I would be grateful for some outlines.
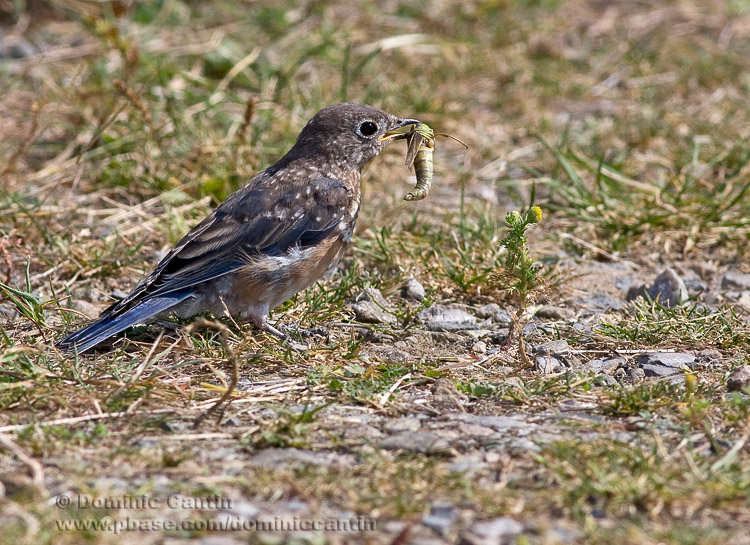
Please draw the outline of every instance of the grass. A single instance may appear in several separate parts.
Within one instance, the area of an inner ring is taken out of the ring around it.
[[[748,14],[742,2],[591,3],[585,0],[483,1],[453,4],[255,2],[238,8],[233,2],[139,2],[131,6],[51,0],[0,4],[4,40],[25,36],[43,51],[36,58],[0,59],[0,351],[0,426],[17,447],[43,464],[51,496],[73,490],[112,496],[109,479],[115,472],[125,494],[224,493],[274,512],[293,500],[306,504],[317,517],[348,510],[383,523],[375,542],[394,543],[426,530],[417,523],[435,502],[449,502],[473,521],[508,515],[526,525],[518,543],[547,543],[551,529],[573,528],[581,543],[725,543],[745,533],[747,487],[749,392],[726,393],[727,376],[749,360],[747,309],[718,285],[726,266],[744,263],[750,238],[748,123],[748,43],[743,38]],[[272,313],[310,346],[299,351],[249,327],[228,322],[225,334],[210,326],[160,335],[160,327],[140,326],[102,352],[63,359],[51,343],[133,287],[186,231],[249,178],[281,157],[316,110],[343,99],[367,102],[466,140],[469,151],[438,141],[432,194],[419,204],[402,201],[413,181],[395,144],[365,171],[362,208],[355,237],[336,275],[295,296]],[[417,313],[433,304],[475,311],[489,302],[512,308],[513,298],[493,281],[506,263],[504,214],[535,205],[545,210],[544,223],[529,232],[529,252],[540,260],[547,287],[523,318],[539,328],[528,344],[563,338],[571,344],[571,368],[549,376],[520,371],[517,352],[496,339],[424,330]],[[5,518],[0,526],[3,541],[115,543],[122,536],[54,531],[60,512],[28,482],[28,467],[2,449]],[[619,299],[612,276],[654,277],[666,265],[704,280],[717,300],[702,297],[673,310],[639,299],[621,311],[591,316],[576,298],[605,293]],[[628,373],[638,352],[660,350],[714,350],[676,380],[634,379]],[[438,379],[448,379],[469,414],[522,418],[527,434],[455,422],[439,403]],[[347,302],[368,286],[382,291],[398,321],[393,325],[352,325]],[[391,451],[378,446],[398,428],[453,437],[441,451]],[[312,453],[319,461],[256,467],[257,455],[293,446]],[[607,377],[577,366],[615,351],[626,359],[620,370]],[[422,304],[399,296],[409,277],[419,279],[429,296]],[[571,308],[576,319],[533,317],[543,304]],[[402,539],[381,529],[390,520],[414,525]],[[71,518],[125,517],[127,513],[82,510]],[[470,523],[460,518],[444,541],[459,540]],[[237,366],[239,387],[212,411],[230,385]],[[599,272],[580,279],[584,267]]]

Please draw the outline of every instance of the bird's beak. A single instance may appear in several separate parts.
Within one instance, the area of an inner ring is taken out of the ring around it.
[[[413,130],[414,126],[420,124],[419,120],[406,118],[408,119],[398,119],[396,124],[379,139],[380,142],[388,142],[404,138]]]

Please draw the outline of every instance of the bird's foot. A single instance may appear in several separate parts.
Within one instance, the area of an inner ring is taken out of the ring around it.
[[[265,330],[278,338],[282,341],[282,344],[286,344],[298,352],[306,351],[310,345],[299,343],[291,339],[289,333],[295,330],[287,326],[279,326],[287,332],[285,333],[281,331],[264,319],[262,323],[261,328]]]
[[[329,333],[328,330],[322,327],[301,328],[298,324],[282,324],[278,327],[287,335],[293,335],[300,339],[318,336],[328,337]]]

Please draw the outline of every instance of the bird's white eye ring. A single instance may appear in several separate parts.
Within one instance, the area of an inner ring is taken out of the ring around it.
[[[377,124],[372,121],[368,120],[361,123],[358,128],[358,132],[365,137],[371,137],[377,133],[378,129]]]

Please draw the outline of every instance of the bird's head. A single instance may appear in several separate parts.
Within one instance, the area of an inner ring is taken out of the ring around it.
[[[379,154],[390,141],[404,137],[418,120],[400,118],[368,105],[352,103],[340,103],[325,108],[316,114],[303,129],[291,153],[298,156],[305,156],[315,160],[323,161],[343,169],[361,170],[369,161]]]

